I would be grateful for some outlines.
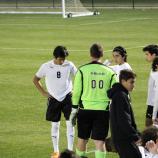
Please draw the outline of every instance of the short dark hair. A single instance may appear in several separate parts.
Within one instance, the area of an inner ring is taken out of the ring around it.
[[[101,45],[96,43],[94,44],[90,47],[90,53],[91,57],[98,58],[104,57],[103,56],[103,49]]]
[[[135,79],[136,78],[136,74],[132,71],[128,69],[124,69],[126,70],[122,70],[120,71],[119,80],[120,84],[122,79],[123,80],[128,81],[126,80],[133,78],[131,79]]]
[[[149,127],[144,130],[141,134],[141,138],[142,146],[144,146],[145,148],[146,142],[147,142],[151,140],[152,140],[156,143],[157,138],[158,140],[158,128],[153,126],[151,127]]]
[[[56,58],[60,57],[63,58],[67,57],[69,54],[65,46],[58,46],[54,49],[53,54],[53,56]]]
[[[121,46],[118,46],[114,48],[113,51],[114,52],[118,52],[123,58],[124,56],[124,60],[126,63],[127,59],[127,52],[125,48]]]
[[[158,64],[158,57],[155,57],[152,64],[152,70],[155,71],[156,71]]]
[[[67,149],[66,149],[62,152],[61,153],[59,157],[60,158],[78,158],[80,157],[76,156],[75,152],[71,151]]]
[[[145,52],[148,51],[151,55],[154,54],[157,56],[158,56],[158,45],[152,44],[150,45],[149,45],[143,48],[144,53]]]

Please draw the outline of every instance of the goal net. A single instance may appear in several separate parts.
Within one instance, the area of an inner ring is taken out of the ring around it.
[[[87,9],[89,8],[85,7],[81,0],[0,0],[0,13],[3,14],[61,14],[63,18],[71,17],[84,16],[92,15],[96,15],[99,13],[97,12],[92,11],[92,9]],[[84,3],[84,0],[83,1]]]
[[[85,16],[92,15],[96,14],[94,12],[89,10],[85,7],[84,6],[80,0],[62,0],[62,4],[63,8],[62,6],[63,12],[63,18],[70,17]]]

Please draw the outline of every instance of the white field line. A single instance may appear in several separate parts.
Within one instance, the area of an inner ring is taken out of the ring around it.
[[[137,46],[133,47],[129,47],[125,49],[127,50],[140,48],[143,48],[145,46]],[[109,50],[105,51],[105,54],[107,52],[111,52],[113,50]]]
[[[82,26],[93,25],[102,24],[107,23],[107,24],[111,23],[109,24],[114,23],[118,23],[122,22],[135,21],[146,20],[150,20],[154,18],[135,18],[131,19],[120,20],[112,21],[103,21],[103,20],[100,22],[92,23],[78,24]]]
[[[0,48],[0,49],[5,50],[38,50],[41,51],[39,50],[45,51],[46,50],[50,50],[52,49],[47,49],[33,48]]]
[[[75,24],[71,25],[67,25],[70,26],[75,26],[73,27],[78,26],[86,26],[90,25],[105,24],[118,23],[132,21],[148,20],[152,20],[154,18],[134,18],[132,19],[119,20],[113,21],[105,21],[107,20],[103,21],[103,20],[99,22],[93,23],[89,23],[79,24],[73,25]],[[17,26],[39,26],[37,25],[44,26],[52,26],[50,27],[55,26],[63,27],[64,26],[65,28],[65,25],[61,25],[59,24],[60,25],[57,24],[53,25],[55,24],[49,25],[51,24],[27,24],[29,23],[25,24],[17,24],[5,23],[7,24],[3,23],[0,23],[0,26],[6,25]]]
[[[37,24],[9,24],[5,23],[7,24],[0,24],[0,26],[7,26],[5,25],[9,26],[7,25],[12,26],[40,26],[38,25],[42,26],[46,26],[53,27],[53,26],[58,27],[63,27],[64,26],[65,28],[65,25],[57,25],[51,24],[53,25],[47,24],[39,24],[41,23]],[[77,26],[75,25],[70,25],[73,26]]]
[[[50,51],[53,49],[48,49],[34,48],[11,48],[7,47],[9,48],[3,47],[5,48],[1,47],[0,48],[2,50],[31,50],[44,51]],[[145,46],[137,46],[133,47],[125,48],[128,50],[133,49],[142,48]],[[87,52],[90,50],[70,50],[70,52]],[[113,50],[106,50],[105,53],[107,52],[111,52]]]

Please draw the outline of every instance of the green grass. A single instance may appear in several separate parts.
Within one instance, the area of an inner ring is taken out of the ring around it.
[[[70,51],[69,60],[72,60],[77,66],[89,62],[89,48],[92,43],[97,42],[101,43],[104,47],[105,53],[105,58],[111,58],[111,50],[114,46],[121,45],[128,49],[128,60],[134,70],[137,74],[137,80],[136,87],[132,95],[133,107],[135,114],[137,125],[140,130],[144,129],[144,123],[146,106],[147,80],[150,69],[150,65],[145,61],[141,46],[153,43],[157,43],[158,29],[157,14],[157,10],[103,10],[99,16],[84,17],[67,19],[63,19],[58,15],[0,15],[0,98],[0,157],[3,158],[48,158],[52,148],[50,137],[50,123],[45,121],[46,99],[39,94],[32,83],[32,78],[35,73],[41,64],[51,59],[52,57],[52,49],[57,45],[65,45]],[[62,150],[66,147],[65,124],[63,120],[62,120],[60,143],[60,149]],[[95,147],[90,140],[89,151]],[[108,158],[117,158],[116,154],[110,154]],[[93,154],[89,154],[89,157],[94,158]]]

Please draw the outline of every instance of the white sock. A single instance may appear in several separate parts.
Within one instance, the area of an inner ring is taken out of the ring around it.
[[[52,140],[54,151],[55,152],[59,152],[59,132],[60,122],[52,122],[51,134]]]
[[[70,121],[66,121],[67,131],[67,138],[68,148],[69,150],[73,150],[73,145],[75,132],[74,128],[71,123]]]

